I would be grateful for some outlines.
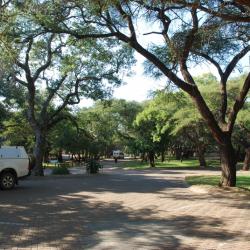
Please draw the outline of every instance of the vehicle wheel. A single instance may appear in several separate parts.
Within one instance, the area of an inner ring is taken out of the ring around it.
[[[10,172],[5,172],[1,174],[0,179],[0,188],[4,190],[8,190],[12,189],[15,185],[16,181],[16,178],[14,174]]]

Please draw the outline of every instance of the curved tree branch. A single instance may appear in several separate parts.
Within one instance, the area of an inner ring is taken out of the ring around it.
[[[238,113],[243,106],[245,102],[245,100],[250,89],[250,72],[247,77],[237,98],[236,99],[232,109],[229,115],[228,124],[227,128],[230,133],[232,133],[232,132],[236,119]]]

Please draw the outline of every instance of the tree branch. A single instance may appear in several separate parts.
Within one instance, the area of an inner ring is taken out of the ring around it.
[[[195,50],[190,51],[193,53],[194,53],[194,54],[204,58],[205,59],[215,66],[221,78],[222,78],[224,74],[223,71],[218,62],[217,62],[212,58],[208,55],[202,52]]]
[[[36,81],[38,78],[41,72],[48,68],[50,66],[52,58],[52,53],[53,55],[51,48],[52,41],[54,37],[54,34],[52,34],[49,39],[47,45],[47,53],[48,53],[46,62],[44,63],[46,64],[44,64],[38,68],[34,74],[33,79],[33,81]]]
[[[80,102],[79,93],[79,85],[82,80],[83,79],[77,79],[75,85],[75,87],[74,92],[72,92],[66,95],[66,97],[65,97],[63,102],[52,115],[49,120],[52,120],[56,118],[54,117],[57,117],[64,108],[68,105],[78,104]],[[73,102],[74,101],[69,101],[71,100],[69,99],[73,97],[77,97],[77,101]]]
[[[129,29],[130,31],[131,36],[130,39],[134,41],[137,41],[135,29],[133,24],[132,17],[123,10],[121,5],[119,4],[116,5],[118,11],[119,11],[123,18],[127,20]]]
[[[250,72],[247,77],[237,98],[236,99],[232,109],[229,115],[227,130],[228,130],[231,134],[237,117],[237,115],[240,110],[243,106],[245,102],[246,98],[250,88]]]
[[[250,45],[247,46],[240,51],[231,61],[228,65],[224,73],[224,76],[226,80],[227,80],[230,75],[235,67],[241,58],[242,59],[250,50]]]
[[[14,80],[21,84],[22,85],[26,87],[29,85],[24,81],[15,76],[14,75]]]
[[[185,80],[186,81],[191,84],[195,86],[195,82],[193,78],[189,72],[187,66],[187,61],[189,54],[194,42],[195,38],[195,34],[197,33],[198,29],[198,23],[197,10],[196,8],[192,8],[191,12],[193,25],[192,29],[189,31],[187,35],[185,40],[185,44],[183,50],[183,52],[179,61],[182,74]]]
[[[47,109],[51,101],[55,95],[58,90],[59,90],[62,85],[64,81],[67,77],[67,75],[66,75],[62,77],[58,82],[57,86],[53,89],[49,89],[49,93],[50,92],[46,100],[43,105],[41,112],[41,117],[45,117],[47,112]]]

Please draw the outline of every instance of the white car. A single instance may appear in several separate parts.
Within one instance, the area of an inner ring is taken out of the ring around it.
[[[13,188],[18,182],[18,180],[30,174],[30,164],[29,158],[23,146],[1,146],[0,149],[0,188],[4,190],[8,190]]]
[[[113,157],[113,158],[120,159],[124,159],[124,153],[120,150],[113,150],[113,155],[112,153]]]

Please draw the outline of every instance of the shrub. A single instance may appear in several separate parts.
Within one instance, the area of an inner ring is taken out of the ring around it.
[[[52,172],[52,174],[57,175],[66,175],[70,174],[69,170],[65,167],[56,167],[58,168],[54,168]]]
[[[87,161],[86,169],[88,173],[94,174],[99,172],[99,171],[102,167],[102,165],[97,160],[91,159]]]

